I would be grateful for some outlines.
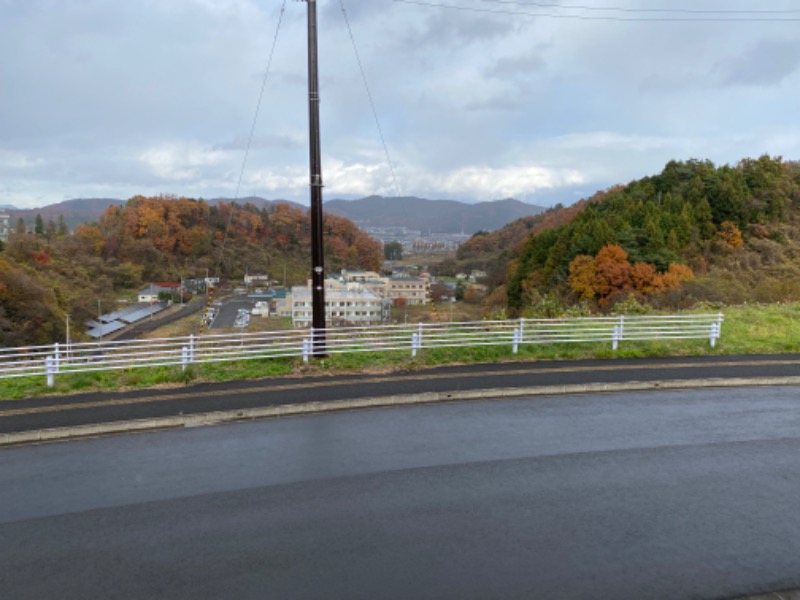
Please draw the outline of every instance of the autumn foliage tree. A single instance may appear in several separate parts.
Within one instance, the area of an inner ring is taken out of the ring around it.
[[[742,248],[744,244],[741,231],[739,229],[736,224],[731,221],[724,221],[721,225],[715,237],[725,243],[729,248],[734,249]]]
[[[593,286],[601,304],[605,304],[613,297],[624,294],[632,289],[631,266],[627,259],[627,254],[620,246],[609,244],[599,251],[595,259],[595,274]]]
[[[679,288],[683,282],[694,278],[694,274],[688,266],[672,262],[664,273],[659,273],[653,265],[639,261],[632,265],[628,260],[627,253],[617,245],[609,244],[602,248],[595,257],[584,255],[577,256],[570,262],[568,282],[569,288],[583,301],[596,301],[600,307],[606,306],[618,297],[633,293],[642,298],[661,292]]]

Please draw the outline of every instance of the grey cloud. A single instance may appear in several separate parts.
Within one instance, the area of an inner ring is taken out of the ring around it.
[[[504,19],[488,18],[484,16],[460,15],[455,16],[448,14],[440,14],[429,18],[423,27],[406,35],[402,43],[407,48],[428,47],[432,46],[441,47],[458,46],[464,43],[472,43],[476,41],[488,41],[506,36],[517,27],[512,20]]]
[[[485,74],[490,77],[502,79],[517,77],[543,71],[546,65],[544,60],[540,54],[531,52],[530,54],[514,56],[504,57],[500,59],[490,68],[485,71]]]
[[[698,74],[687,73],[676,75],[670,75],[659,73],[650,75],[642,80],[639,85],[639,91],[644,92],[662,93],[669,92],[679,92],[693,89],[709,87],[708,79]]]
[[[250,148],[296,148],[305,146],[305,141],[295,136],[284,134],[266,134],[268,135],[254,136],[250,144]],[[219,143],[214,146],[214,150],[244,150],[247,146],[248,139],[244,137],[238,137],[230,141]]]
[[[517,92],[510,91],[507,93],[499,93],[487,98],[473,101],[466,104],[465,109],[471,111],[505,111],[514,112],[524,108],[527,104],[527,99],[525,95]]]
[[[719,62],[714,67],[715,78],[721,86],[768,86],[777,85],[797,71],[800,66],[800,40],[770,40],[762,39],[739,56]]]
[[[342,6],[344,6],[344,11],[347,16],[347,20],[352,24],[362,19],[374,15],[375,0],[344,0],[343,2],[339,0],[332,0],[321,7],[319,11],[319,19],[321,23],[327,23],[332,26],[338,23],[343,24]]]

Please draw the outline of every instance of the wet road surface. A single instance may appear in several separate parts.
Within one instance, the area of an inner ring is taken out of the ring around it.
[[[774,383],[783,378],[796,380],[800,372],[800,356],[786,355],[707,356],[634,359],[561,360],[457,365],[381,374],[360,374],[284,377],[196,384],[165,389],[156,388],[118,392],[92,392],[61,396],[49,396],[0,402],[0,434],[105,423],[275,406],[425,393],[447,394],[473,390],[541,388],[551,386],[648,382],[655,384],[685,381],[692,385],[699,380],[710,382],[744,378],[759,381],[769,377]]]
[[[540,397],[362,411],[4,449],[0,453],[0,592],[7,598],[476,598],[643,599],[723,598],[800,586],[800,389],[792,387]]]

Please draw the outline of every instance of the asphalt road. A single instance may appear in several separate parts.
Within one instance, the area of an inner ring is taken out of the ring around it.
[[[426,393],[448,394],[474,390],[542,388],[571,384],[610,384],[633,381],[654,383],[686,380],[727,381],[733,378],[787,378],[800,376],[800,355],[676,357],[672,358],[521,362],[451,366],[378,375],[374,374],[281,378],[199,384],[167,389],[137,390],[119,393],[88,393],[57,397],[52,396],[0,402],[0,434],[113,422],[296,404]]]
[[[3,449],[0,455],[0,594],[5,598],[268,598],[429,599],[705,599],[730,597],[800,586],[800,387],[759,388],[540,397],[359,411]]]

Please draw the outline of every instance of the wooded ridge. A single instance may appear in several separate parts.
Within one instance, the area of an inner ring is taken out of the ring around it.
[[[506,311],[512,315],[572,309],[582,311],[612,310],[618,302],[630,301],[656,308],[686,308],[701,302],[730,303],[800,300],[800,164],[764,155],[757,159],[744,159],[734,166],[716,166],[708,160],[670,161],[660,174],[614,187],[567,208],[557,207],[538,216],[519,220],[493,233],[478,233],[460,247],[454,269],[482,268],[488,272],[489,295],[484,299],[486,313]]]

